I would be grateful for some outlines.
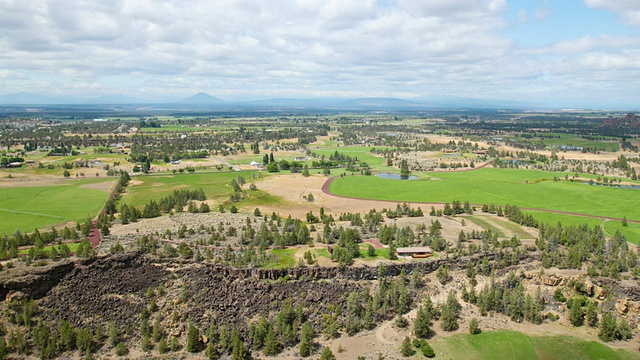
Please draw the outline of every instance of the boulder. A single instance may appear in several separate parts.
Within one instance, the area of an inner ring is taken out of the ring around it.
[[[595,294],[595,286],[591,281],[587,280],[584,285],[584,290],[587,295],[591,297],[593,297]]]
[[[14,302],[25,303],[28,299],[27,295],[20,291],[11,290],[7,293],[6,297],[6,301],[7,303]]]
[[[557,286],[561,284],[563,280],[563,278],[555,275],[550,275],[546,276],[542,276],[541,280],[544,285],[551,286]]]
[[[623,315],[627,313],[629,309],[629,304],[627,299],[618,299],[615,307],[618,314]]]
[[[594,291],[594,293],[597,299],[600,300],[605,300],[607,296],[607,293],[605,289],[599,286],[595,286]]]

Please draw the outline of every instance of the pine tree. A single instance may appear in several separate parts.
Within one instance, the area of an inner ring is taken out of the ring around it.
[[[631,339],[633,336],[631,328],[629,324],[625,318],[622,318],[618,324],[616,331],[616,339],[621,340],[626,340],[624,341]]]
[[[164,333],[163,328],[160,322],[160,318],[158,316],[155,321],[153,326],[152,337],[155,342],[159,342],[164,336]]]
[[[442,323],[441,324],[443,330],[448,331],[453,331],[457,330],[459,326],[457,320],[457,316],[453,309],[445,305],[442,310],[441,319]]]
[[[151,343],[150,337],[149,335],[145,335],[141,341],[141,347],[142,351],[146,352],[152,348]]]
[[[436,318],[436,313],[430,296],[426,296],[425,302],[423,305],[425,312],[429,319],[433,319]]]
[[[405,337],[401,346],[400,351],[402,355],[402,356],[407,357],[414,355],[415,351],[414,352],[413,347],[411,341],[409,337]]]
[[[232,331],[231,337],[232,349],[232,353],[231,360],[244,360],[248,359],[248,355],[246,351],[243,343],[239,335],[238,329],[234,327]]]
[[[119,356],[124,356],[128,354],[129,352],[128,348],[126,346],[123,342],[119,342],[116,346],[115,349],[116,355]]]
[[[109,339],[113,346],[117,346],[116,345],[121,342],[121,338],[120,333],[115,324],[112,320],[108,325],[108,335]]]
[[[469,325],[469,330],[470,334],[474,335],[480,333],[480,329],[479,326],[478,321],[476,318],[472,318],[472,319]]]
[[[193,353],[200,351],[200,335],[199,331],[194,325],[192,322],[189,322],[188,328],[187,347],[187,351]]]
[[[310,356],[314,349],[314,344],[313,342],[315,337],[315,333],[310,323],[309,322],[305,322],[302,328],[301,334],[300,349],[300,355],[304,357]]]
[[[449,276],[448,266],[445,265],[441,265],[438,269],[436,273],[436,276],[440,283],[444,285],[450,280],[450,274]]]
[[[607,342],[615,340],[615,335],[617,327],[617,322],[615,318],[609,313],[603,314],[600,322],[600,326],[598,336],[602,341]]]
[[[276,336],[276,334],[272,327],[270,327],[268,331],[265,339],[264,350],[264,354],[268,356],[274,356],[280,353],[280,345]]]
[[[595,302],[591,301],[587,304],[586,311],[586,319],[587,323],[590,327],[594,328],[596,327],[598,323],[598,319],[597,308]]]
[[[573,326],[578,327],[583,325],[584,321],[584,314],[579,302],[575,298],[573,302],[572,300],[572,306],[570,310],[569,316],[570,322],[571,322]]]
[[[209,359],[217,359],[219,358],[219,354],[215,345],[213,341],[210,340],[207,344],[207,346],[205,352],[205,356]]]
[[[179,350],[181,346],[180,345],[179,339],[177,337],[173,337],[170,344],[170,348],[172,352],[175,352]]]
[[[336,360],[336,358],[329,347],[325,347],[321,355],[320,360]]]
[[[419,338],[426,338],[430,331],[430,319],[424,307],[418,308],[416,317],[414,321],[414,334]]]
[[[161,338],[158,343],[158,352],[161,354],[163,354],[167,352],[167,345],[166,340],[165,338]]]
[[[7,345],[3,337],[0,337],[0,359],[5,359],[6,356],[8,352],[7,349]]]
[[[221,325],[219,329],[219,347],[223,352],[227,352],[228,353],[233,347],[233,345],[230,339],[228,331],[226,329],[225,325]]]

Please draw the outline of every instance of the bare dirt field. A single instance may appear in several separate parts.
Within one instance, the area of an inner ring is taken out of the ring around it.
[[[337,215],[348,212],[357,213],[367,212],[371,209],[376,209],[379,211],[385,208],[395,208],[399,202],[389,201],[368,200],[343,198],[323,193],[322,187],[328,178],[320,175],[312,175],[306,178],[300,174],[294,174],[290,175],[280,175],[270,176],[261,181],[257,184],[260,189],[279,197],[284,200],[284,204],[280,204],[260,206],[261,212],[272,211],[283,214],[290,214],[295,217],[302,218],[311,210],[315,213],[319,212],[320,207],[324,207],[325,211]],[[314,201],[310,202],[305,199],[305,197],[313,193]],[[423,210],[429,211],[424,204],[416,204],[414,207],[422,206]]]
[[[26,178],[0,179],[0,188],[28,187],[45,186],[53,186],[72,185],[74,181],[82,180],[86,180],[86,178],[67,178],[69,179],[49,177],[51,178]],[[82,185],[82,187],[95,189],[109,191],[113,182],[109,181],[99,182],[99,183]]]
[[[108,192],[112,189],[115,182],[115,180],[113,181],[107,181],[95,183],[87,184],[80,186],[82,188],[86,188],[91,189],[100,190]]]

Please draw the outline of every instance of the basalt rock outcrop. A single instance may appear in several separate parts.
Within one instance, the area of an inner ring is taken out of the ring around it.
[[[254,268],[242,268],[156,257],[139,253],[127,253],[99,258],[87,265],[74,267],[73,263],[61,264],[51,277],[61,277],[55,287],[49,286],[47,296],[38,302],[45,318],[56,321],[62,318],[77,326],[101,326],[112,321],[122,330],[128,326],[134,329],[139,327],[141,313],[150,306],[150,298],[145,294],[150,289],[162,288],[162,295],[155,295],[157,306],[168,314],[176,313],[183,314],[200,325],[205,325],[214,319],[217,324],[227,324],[230,328],[236,325],[243,334],[247,333],[246,320],[280,311],[283,303],[289,301],[303,306],[309,318],[315,323],[320,323],[320,319],[315,318],[336,308],[342,308],[349,292],[361,290],[371,285],[370,281],[382,276],[395,277],[404,271],[408,276],[416,271],[426,274],[436,271],[440,265],[447,264],[451,270],[465,269],[469,261],[477,262],[486,256],[491,260],[498,259],[498,254],[482,254],[456,259],[435,259],[424,261],[385,264],[378,267],[300,267],[278,270]],[[19,290],[31,297],[35,294],[44,294],[34,281],[29,287],[22,281],[22,287],[15,286],[7,289]],[[167,332],[181,332],[185,330],[174,326],[177,322],[166,320]],[[535,258],[535,253],[522,255],[521,260],[525,262]]]
[[[18,291],[25,294],[29,297],[35,299],[39,299],[43,297],[67,275],[77,266],[71,261],[67,260],[63,260],[58,262],[47,265],[48,266],[18,268],[0,272],[0,299],[5,299],[7,295],[11,291]]]
[[[148,300],[144,298],[145,293],[148,288],[157,286],[168,279],[170,272],[161,266],[154,266],[150,259],[142,255],[133,253],[99,259],[89,266],[74,269],[40,303],[41,307],[51,310],[47,316],[51,318],[60,317],[78,326],[87,323],[100,323],[112,321],[122,325],[135,325],[139,319],[140,315]]]

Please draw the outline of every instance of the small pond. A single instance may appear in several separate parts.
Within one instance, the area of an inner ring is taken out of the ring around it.
[[[384,173],[377,173],[379,174],[375,174],[375,176],[381,178],[385,179],[400,180],[414,180],[419,178],[416,176],[409,176],[408,178],[404,179],[402,178],[400,174]]]
[[[632,189],[636,189],[636,190],[640,189],[640,185],[627,185],[607,184],[608,185],[603,184],[594,182],[593,183],[587,182],[582,183],[584,184],[594,186],[603,186],[617,188]]]

